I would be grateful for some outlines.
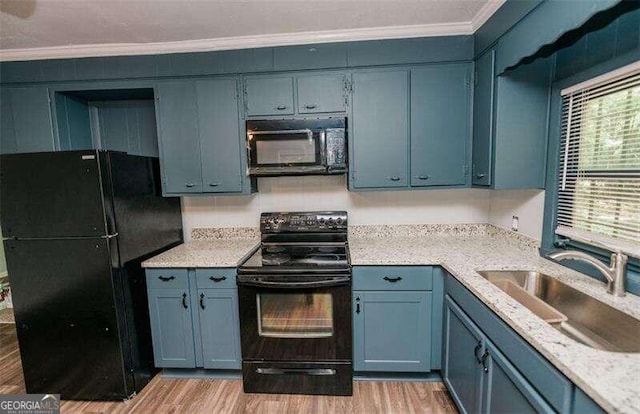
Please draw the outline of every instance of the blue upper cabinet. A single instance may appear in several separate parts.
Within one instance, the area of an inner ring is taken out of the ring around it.
[[[246,155],[243,149],[244,130],[240,118],[239,79],[234,77],[196,80],[183,80],[158,83],[158,98],[157,107],[164,192],[168,195],[174,195],[198,193],[250,193],[252,182],[246,176]]]
[[[240,118],[238,93],[239,81],[235,78],[201,80],[196,82],[198,114],[198,126],[200,142],[203,186],[202,191],[206,193],[213,192],[230,193],[241,192],[243,188],[243,177],[242,158]]]
[[[245,115],[250,117],[289,116],[297,115],[345,113],[349,102],[348,75],[342,72],[332,71],[312,74],[304,73],[299,73],[268,76],[246,76],[244,82]]]
[[[494,81],[495,51],[492,49],[480,57],[475,64],[475,78],[473,117],[473,144],[472,167],[472,181],[473,185],[478,185],[487,186],[491,185],[492,165],[492,138],[493,116],[494,94]]]
[[[294,115],[294,80],[293,76],[284,76],[270,76],[246,77],[244,87],[246,111],[246,115],[251,117],[258,116],[281,115]]]
[[[37,152],[55,151],[57,146],[54,138],[49,93],[48,88],[42,87],[7,88],[3,87],[0,93],[0,153],[14,153]]]
[[[179,81],[159,82],[157,88],[157,112],[163,187],[165,194],[201,193],[203,188],[200,155],[200,141],[198,127],[198,108],[195,81]]]
[[[478,186],[488,186],[498,189],[510,189],[543,188],[545,171],[548,128],[549,97],[553,62],[552,58],[540,59],[499,76],[495,75],[495,51],[491,49],[476,61],[474,101],[473,147],[472,164],[472,184]]]
[[[470,97],[471,63],[459,63],[424,67],[411,70],[411,178],[410,183],[412,187],[457,185],[467,184],[466,168],[470,134]]]
[[[303,114],[324,113],[345,112],[347,108],[348,98],[348,90],[347,75],[339,73],[333,73],[331,74],[309,75],[298,76],[296,80],[297,84],[297,99],[298,113]]]
[[[359,71],[353,74],[353,102],[350,132],[350,149],[351,189],[407,187],[409,182],[408,178],[409,112],[409,70],[377,70],[375,71]]]

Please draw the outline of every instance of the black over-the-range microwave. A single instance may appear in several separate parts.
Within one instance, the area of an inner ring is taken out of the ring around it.
[[[314,119],[247,120],[246,124],[249,176],[315,175],[343,174],[347,172],[347,118],[321,118]]]

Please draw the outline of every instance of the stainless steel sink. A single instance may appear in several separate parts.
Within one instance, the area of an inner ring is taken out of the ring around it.
[[[517,285],[530,295],[552,307],[567,318],[547,319],[552,326],[567,336],[581,343],[594,348],[614,352],[640,352],[640,321],[573,288],[547,275],[531,271],[479,271],[478,273],[537,314],[542,305],[523,297],[521,290],[513,288],[509,285]]]

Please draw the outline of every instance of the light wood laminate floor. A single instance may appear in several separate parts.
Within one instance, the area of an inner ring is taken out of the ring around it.
[[[354,382],[354,397],[258,394],[245,394],[242,390],[242,382],[238,380],[180,379],[166,379],[158,374],[143,391],[128,402],[94,402],[64,401],[62,405],[62,413],[235,413],[283,414],[288,413],[361,413],[365,414],[380,413],[456,413],[456,408],[443,384],[436,382],[382,382],[360,381]],[[25,392],[16,334],[14,325],[0,323],[0,394]]]

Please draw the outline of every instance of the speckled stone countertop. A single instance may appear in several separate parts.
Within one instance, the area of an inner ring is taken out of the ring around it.
[[[157,268],[185,268],[206,267],[210,268],[219,267],[235,267],[246,258],[260,242],[259,230],[251,228],[223,228],[219,229],[192,229],[192,241],[188,242],[149,259],[142,263],[142,267]]]
[[[577,343],[566,337],[478,274],[475,270],[532,270],[546,273],[612,306],[640,319],[640,298],[631,294],[618,299],[607,294],[604,284],[539,256],[537,242],[524,236],[489,225],[462,225],[349,226],[349,242],[352,265],[441,265],[570,379],[608,412],[640,413],[640,354],[614,353],[596,350]],[[144,262],[143,267],[235,267],[259,244],[259,231],[251,228],[232,229],[193,229],[192,241],[179,246]]]
[[[467,228],[451,228],[446,232],[421,231],[415,227],[404,229],[400,226],[392,226],[392,230],[371,226],[360,226],[350,229],[349,242],[352,265],[441,265],[516,331],[555,366],[608,412],[640,413],[640,354],[624,354],[596,350],[573,341],[562,334],[478,274],[475,270],[533,270],[546,273],[612,306],[640,319],[640,298],[633,295],[617,298],[607,294],[604,284],[565,267],[540,257],[534,240],[491,226],[478,225]]]

